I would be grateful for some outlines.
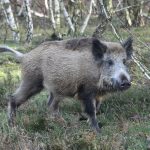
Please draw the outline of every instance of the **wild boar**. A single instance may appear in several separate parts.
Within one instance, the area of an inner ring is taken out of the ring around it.
[[[16,108],[20,106],[23,102],[27,101],[30,97],[38,93],[45,87],[51,96],[51,110],[57,114],[59,109],[59,102],[63,100],[65,96],[66,97],[73,97],[77,93],[79,98],[83,104],[85,113],[88,115],[91,125],[94,130],[98,132],[100,131],[97,121],[96,116],[96,104],[95,97],[99,94],[115,91],[128,89],[131,85],[131,81],[130,76],[127,69],[126,63],[131,57],[133,48],[132,47],[132,39],[128,38],[125,42],[121,43],[109,42],[103,42],[98,39],[94,38],[83,38],[79,39],[45,42],[41,44],[36,48],[25,54],[19,52],[8,47],[2,46],[0,48],[0,52],[12,52],[21,64],[22,74],[22,79],[21,83],[19,87],[13,95],[9,97],[8,108],[8,120],[10,125],[13,125]]]

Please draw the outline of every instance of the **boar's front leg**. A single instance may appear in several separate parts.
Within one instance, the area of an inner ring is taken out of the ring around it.
[[[48,106],[50,106],[52,104],[54,97],[52,92],[51,91],[48,97]]]
[[[95,101],[96,103],[95,99],[96,91],[94,88],[86,88],[85,86],[81,86],[79,89],[78,94],[80,100],[81,98],[81,102],[82,101],[85,113],[87,113],[88,116],[91,124],[91,126],[96,132],[100,132],[100,129],[98,123],[96,119],[96,106]]]
[[[95,99],[96,103],[95,101],[96,105],[96,114],[99,115],[100,113],[100,109],[101,103],[98,99],[97,101],[97,98]],[[84,112],[82,110],[82,114],[81,112],[80,115],[79,121],[86,120],[88,119]],[[94,103],[94,105],[95,105],[95,104]]]
[[[63,99],[63,96],[60,95],[54,92],[55,93],[54,95],[51,91],[51,95],[50,95],[48,104],[50,108],[50,111],[52,116],[58,118],[56,117],[60,117],[59,109],[59,105],[60,101],[64,100]]]

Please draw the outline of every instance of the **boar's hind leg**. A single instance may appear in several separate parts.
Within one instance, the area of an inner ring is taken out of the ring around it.
[[[29,81],[23,80],[20,85],[20,86],[13,95],[8,98],[8,122],[10,126],[13,126],[14,124],[14,117],[16,112],[16,108],[20,106],[20,105],[26,101],[33,95],[41,91],[43,88],[42,82],[38,81],[38,82],[33,81]]]
[[[80,88],[78,92],[79,92],[79,97],[82,101],[85,113],[87,113],[88,116],[92,127],[96,132],[100,132],[100,127],[99,129],[98,123],[96,119],[96,106],[95,101],[94,97],[95,99],[95,94],[93,94],[93,90],[91,89],[87,89],[83,87],[81,88]]]

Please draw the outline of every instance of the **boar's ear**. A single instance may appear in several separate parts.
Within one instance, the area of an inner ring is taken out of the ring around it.
[[[130,37],[122,43],[122,46],[126,49],[127,59],[130,59],[132,55],[133,51],[132,42],[133,42],[133,38],[131,37]]]
[[[101,60],[102,59],[105,52],[106,52],[107,46],[99,41],[98,39],[94,38],[93,37],[92,44],[92,52],[96,61]]]

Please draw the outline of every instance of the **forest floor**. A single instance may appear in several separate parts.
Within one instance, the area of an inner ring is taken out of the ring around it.
[[[101,133],[97,135],[94,134],[89,127],[88,123],[85,121],[79,121],[80,104],[78,100],[66,98],[61,104],[60,111],[65,121],[52,119],[49,113],[49,109],[47,105],[47,92],[43,91],[39,94],[33,97],[17,110],[16,123],[16,127],[12,128],[8,127],[7,120],[7,107],[6,96],[14,91],[18,86],[20,79],[20,67],[10,55],[0,54],[0,142],[0,150],[145,150],[150,149],[150,81],[147,80],[136,65],[133,62],[130,70],[133,78],[132,87],[128,90],[124,92],[120,92],[109,95],[103,103],[101,107],[101,113],[98,117],[98,121],[102,123]],[[150,69],[150,52],[138,42],[134,42],[135,51],[144,57],[140,60]],[[148,44],[150,43],[150,31],[147,26],[146,28],[135,28],[131,29],[136,36]],[[8,40],[6,42],[7,45],[19,48],[21,51],[26,52],[37,45],[42,41],[43,37],[35,38],[33,44],[29,46],[22,44],[17,45]],[[111,41],[116,41],[109,30],[104,36]],[[120,29],[120,33],[125,37],[127,37],[127,33]],[[91,33],[87,33],[87,35],[91,35]]]

